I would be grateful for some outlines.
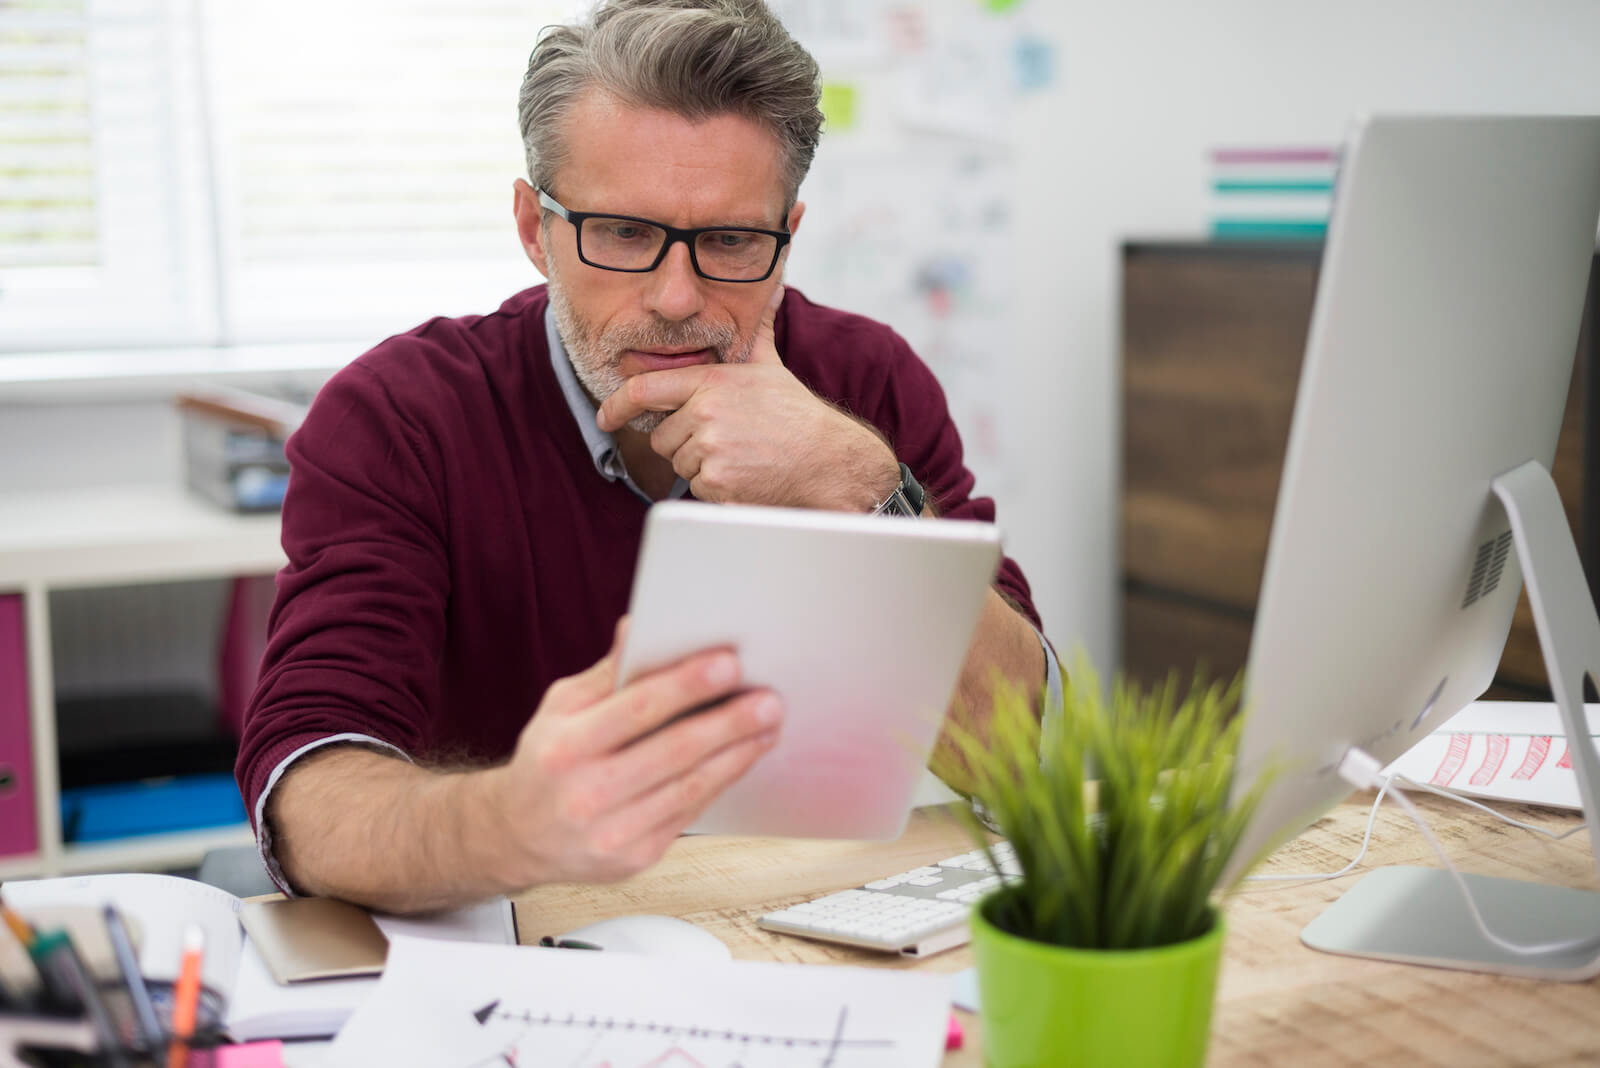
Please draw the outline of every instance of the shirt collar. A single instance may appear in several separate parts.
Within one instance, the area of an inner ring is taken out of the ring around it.
[[[637,495],[649,503],[650,499],[639,487],[627,472],[614,436],[599,429],[597,421],[597,410],[579,381],[557,327],[552,305],[547,304],[544,325],[552,365],[564,398],[598,472],[609,481],[622,481]],[[688,495],[689,484],[681,478],[676,478],[668,498],[679,498]]]

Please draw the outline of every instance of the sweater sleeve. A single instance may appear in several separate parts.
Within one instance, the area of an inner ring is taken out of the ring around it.
[[[429,712],[436,707],[449,581],[437,450],[425,426],[417,424],[361,360],[336,375],[319,394],[307,418],[287,444],[291,473],[282,515],[282,537],[288,563],[280,573],[259,680],[247,713],[235,772],[249,813],[256,819],[258,801],[276,767],[290,754],[319,739],[346,734],[368,736],[413,755],[427,746]]]

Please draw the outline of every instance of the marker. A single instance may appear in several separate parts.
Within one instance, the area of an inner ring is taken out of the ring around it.
[[[179,974],[175,985],[172,1015],[172,1038],[168,1047],[167,1068],[185,1068],[188,1059],[189,1045],[194,1033],[197,1018],[201,971],[204,948],[204,934],[201,928],[191,925],[185,933]]]
[[[18,942],[28,954],[40,979],[41,985],[41,998],[46,1006],[63,1011],[76,1011],[76,1003],[60,1004],[60,991],[51,988],[48,978],[39,967],[37,962],[33,957],[33,948],[37,938],[36,932],[28,922],[10,907],[0,901],[0,915]]]
[[[31,927],[17,914],[0,902],[0,911],[3,911],[5,925],[10,929],[19,944],[25,950],[31,945],[34,936]],[[0,1008],[10,1009],[23,1007],[26,1003],[25,999],[3,982],[0,982]]]
[[[127,931],[115,907],[107,904],[104,908],[105,922],[115,957],[135,1013],[136,1034],[143,1049],[153,1051],[158,1050],[164,1035],[141,972]]]

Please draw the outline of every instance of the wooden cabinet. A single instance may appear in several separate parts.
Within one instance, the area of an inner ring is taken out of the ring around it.
[[[1322,246],[1315,243],[1230,244],[1198,243],[1126,243],[1122,250],[1122,597],[1124,670],[1147,681],[1204,661],[1213,671],[1231,674],[1245,664],[1315,291]],[[1594,408],[1596,340],[1590,321],[1600,279],[1592,275],[1567,410],[1553,470],[1593,589],[1600,566],[1600,513],[1596,513],[1596,463],[1585,456],[1600,448],[1600,434],[1589,434],[1585,414]],[[1492,695],[1549,699],[1542,657],[1524,592]]]

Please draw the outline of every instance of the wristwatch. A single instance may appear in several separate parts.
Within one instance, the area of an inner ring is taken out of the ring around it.
[[[874,508],[872,514],[916,518],[921,516],[925,502],[925,493],[907,465],[902,461],[899,465],[900,473],[900,482],[890,494]]]

